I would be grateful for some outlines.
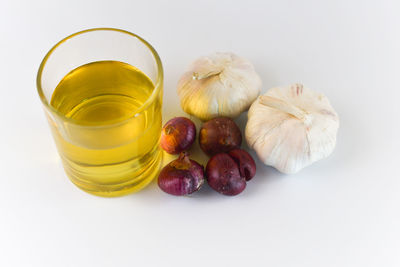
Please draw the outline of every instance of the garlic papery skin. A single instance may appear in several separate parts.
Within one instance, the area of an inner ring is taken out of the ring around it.
[[[332,153],[336,144],[336,138],[339,125],[339,117],[331,105],[327,97],[321,94],[304,87],[300,84],[295,84],[288,87],[271,89],[257,99],[251,106],[248,113],[248,119],[245,131],[245,136],[248,146],[255,150],[259,159],[265,164],[274,167],[284,173],[295,173],[316,161],[326,157]]]
[[[195,116],[204,121],[221,116],[233,118],[237,117],[251,105],[260,93],[262,83],[252,64],[247,60],[232,53],[215,53],[208,56],[202,57],[193,62],[189,68],[180,79],[177,87],[177,92],[179,96],[182,109],[187,113]]]

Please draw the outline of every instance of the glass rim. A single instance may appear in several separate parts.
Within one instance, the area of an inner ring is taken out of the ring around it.
[[[161,89],[163,81],[163,69],[162,65],[161,60],[157,52],[152,46],[152,45],[138,35],[122,29],[105,27],[101,27],[97,28],[92,28],[80,31],[72,34],[64,38],[58,42],[47,52],[40,65],[38,70],[37,75],[36,81],[37,91],[44,106],[53,113],[64,120],[70,123],[78,125],[87,126],[107,127],[113,125],[128,121],[135,118],[139,114],[143,112],[146,108],[154,102],[157,96]],[[137,39],[145,45],[150,51],[153,56],[157,66],[157,74],[156,81],[154,85],[154,89],[152,93],[140,107],[136,110],[128,117],[123,119],[120,118],[108,121],[108,123],[100,125],[94,123],[86,122],[83,124],[76,120],[71,118],[67,117],[52,106],[50,104],[43,92],[41,79],[43,71],[48,59],[57,48],[68,40],[76,36],[95,31],[112,31],[121,33],[129,35]]]

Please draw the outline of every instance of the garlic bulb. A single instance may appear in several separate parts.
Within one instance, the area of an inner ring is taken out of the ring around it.
[[[330,104],[329,100],[323,95],[304,87],[300,84],[296,84],[289,87],[283,88],[272,88],[265,94],[259,97],[251,106],[248,113],[248,120],[245,131],[246,140],[249,146],[255,150],[259,158],[264,164],[272,166],[284,173],[295,173],[314,162],[320,159],[327,157],[334,149],[336,142],[336,136],[339,125],[339,119],[337,114]]]
[[[187,113],[195,116],[203,120],[208,120],[215,117],[224,116],[234,118],[247,109],[260,93],[261,85],[261,79],[255,71],[253,65],[248,61],[231,53],[215,53],[209,56],[197,59],[182,76],[178,83],[178,92],[182,109]]]

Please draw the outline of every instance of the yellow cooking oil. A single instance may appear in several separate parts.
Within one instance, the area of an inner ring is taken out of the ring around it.
[[[161,153],[158,145],[161,129],[161,104],[162,91],[153,97],[155,87],[150,78],[137,68],[128,64],[117,61],[98,61],[83,65],[69,72],[60,82],[52,94],[51,105],[66,118],[59,124],[50,119],[52,131],[66,171],[72,182],[85,191],[96,195],[107,196],[119,196],[139,190],[148,184],[158,173],[161,161]]]

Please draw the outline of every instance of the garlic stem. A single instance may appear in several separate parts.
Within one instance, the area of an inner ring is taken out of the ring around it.
[[[291,104],[276,98],[264,95],[259,97],[260,101],[261,104],[287,113],[299,119],[300,120],[305,121],[306,119],[307,113],[302,110],[299,108]]]
[[[206,73],[193,72],[192,77],[195,80],[199,80],[210,77],[211,76],[217,75],[221,73],[224,69],[225,68],[221,67],[219,68],[214,69],[216,70],[211,70]]]

